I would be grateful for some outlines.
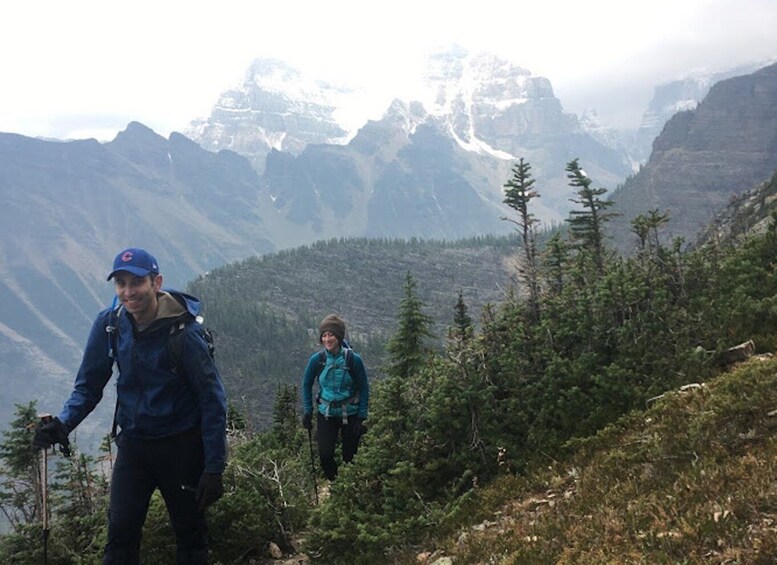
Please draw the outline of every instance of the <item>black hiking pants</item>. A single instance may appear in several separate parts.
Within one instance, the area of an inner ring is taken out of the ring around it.
[[[342,460],[346,463],[351,462],[358,449],[359,436],[356,432],[356,424],[359,419],[355,416],[349,417],[347,424],[343,424],[341,417],[332,417],[328,418],[318,412],[317,421],[317,439],[321,465],[327,479],[334,480],[337,475],[338,468],[335,458],[335,451],[338,435],[341,431],[342,453]]]
[[[140,563],[140,544],[142,531],[152,494],[157,487],[165,502],[176,539],[176,564],[181,565],[203,565],[207,563],[207,531],[204,513],[198,511],[194,492],[187,487],[196,488],[204,466],[204,458],[200,430],[191,430],[172,437],[154,440],[140,440],[119,436],[117,441],[118,449],[112,475],[108,523],[108,540],[105,548],[103,565],[134,565]]]

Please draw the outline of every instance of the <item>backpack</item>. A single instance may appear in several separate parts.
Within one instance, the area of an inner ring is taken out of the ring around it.
[[[183,348],[183,331],[188,324],[197,323],[200,331],[207,345],[210,358],[215,359],[215,345],[212,331],[207,327],[203,325],[204,320],[203,316],[198,316],[193,320],[182,320],[171,326],[168,339],[167,346],[170,356],[173,361],[172,373],[178,374],[182,366]],[[114,298],[109,322],[106,326],[106,331],[109,335],[108,346],[108,356],[113,364],[118,365],[118,358],[116,353],[118,336],[119,318],[125,310],[123,305],[115,306],[118,299]],[[117,399],[110,436],[115,439],[117,427],[118,397]]]
[[[171,328],[168,340],[168,348],[174,363],[173,372],[177,374],[179,368],[182,364],[183,350],[183,331],[188,323],[197,323],[199,327],[200,332],[206,343],[211,359],[215,359],[215,344],[212,331],[207,327],[203,325],[204,318],[198,315],[193,321],[181,321]]]
[[[344,350],[345,360],[345,364],[344,369],[350,373],[352,377],[353,388],[351,396],[343,401],[327,403],[325,416],[329,418],[329,407],[341,408],[342,422],[348,424],[348,417],[346,407],[350,404],[358,404],[360,396],[359,383],[353,376],[355,371],[354,351],[344,339],[342,346]],[[321,404],[326,402],[322,400],[320,391],[321,385],[319,379],[326,365],[326,351],[322,350],[318,352],[317,365],[315,371],[315,382],[318,382],[319,391],[316,397],[316,404]]]

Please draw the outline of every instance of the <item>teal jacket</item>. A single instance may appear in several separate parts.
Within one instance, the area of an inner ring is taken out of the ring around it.
[[[313,353],[309,359],[302,380],[302,393],[303,413],[312,415],[313,407],[313,387],[317,380],[319,389],[316,398],[319,413],[325,416],[341,418],[345,408],[347,416],[357,415],[364,420],[368,417],[369,396],[370,392],[368,379],[361,356],[352,350],[348,353],[352,358],[349,364],[346,359],[346,349],[341,347],[335,355],[325,350],[324,364],[321,363],[321,352]]]

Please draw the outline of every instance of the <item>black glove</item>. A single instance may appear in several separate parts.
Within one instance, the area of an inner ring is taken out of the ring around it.
[[[221,473],[203,473],[200,478],[197,488],[195,498],[199,511],[202,512],[209,506],[222,497],[223,493],[223,485]]]
[[[38,448],[46,449],[53,445],[58,444],[60,445],[63,453],[69,454],[69,449],[68,430],[57,417],[43,419],[37,424],[33,440],[33,445]]]
[[[305,413],[302,419],[302,425],[305,429],[310,430],[312,429],[312,414],[310,413]]]

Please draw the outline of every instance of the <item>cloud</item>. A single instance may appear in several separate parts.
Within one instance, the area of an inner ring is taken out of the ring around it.
[[[278,57],[308,72],[340,81],[361,82],[368,90],[389,99],[406,91],[421,71],[425,58],[439,44],[457,43],[473,51],[488,50],[550,79],[565,108],[575,110],[584,104],[595,107],[606,118],[608,105],[617,98],[645,106],[655,84],[701,66],[723,68],[754,59],[777,55],[777,4],[770,0],[655,0],[638,4],[616,0],[592,0],[577,4],[559,0],[530,3],[506,3],[502,0],[482,0],[466,2],[399,0],[384,3],[352,0],[261,2],[245,0],[137,0],[131,3],[78,0],[68,2],[44,1],[6,3],[0,10],[0,48],[5,55],[0,61],[0,131],[15,131],[40,136],[58,116],[116,115],[138,120],[165,135],[172,129],[181,129],[193,118],[207,115],[221,92],[239,84],[254,57]]]

